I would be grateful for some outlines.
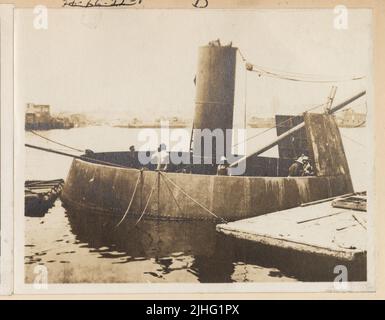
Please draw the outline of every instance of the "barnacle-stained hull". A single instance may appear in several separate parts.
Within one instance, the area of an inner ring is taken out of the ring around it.
[[[148,200],[149,202],[143,218],[183,220],[194,219],[216,219],[209,211],[228,221],[265,214],[298,206],[303,203],[353,192],[351,182],[346,176],[322,177],[237,177],[173,173],[161,173],[150,171],[142,171],[102,165],[80,160],[74,160],[62,194],[62,199],[65,205],[79,210],[86,209],[113,215],[118,219],[122,217],[129,205],[131,198],[133,199],[128,215],[139,216],[143,211]],[[185,195],[181,190],[183,189],[191,197],[209,210],[204,209]],[[134,196],[133,195],[138,176],[140,181]],[[167,178],[171,180],[182,189],[176,188]],[[150,191],[154,188],[150,199]]]

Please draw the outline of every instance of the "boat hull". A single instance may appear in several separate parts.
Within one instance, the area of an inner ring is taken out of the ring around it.
[[[295,207],[308,202],[354,192],[349,175],[342,175],[315,177],[265,177],[223,176],[176,173],[163,173],[95,164],[87,161],[75,159],[72,164],[61,197],[65,207],[77,210],[90,210],[112,215],[119,219],[123,217],[132,198],[132,203],[128,211],[128,216],[142,216],[148,218],[178,220],[218,220],[218,217],[230,221],[264,214]]]

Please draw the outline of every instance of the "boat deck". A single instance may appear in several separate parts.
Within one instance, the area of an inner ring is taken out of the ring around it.
[[[340,260],[353,261],[366,256],[366,238],[367,234],[366,229],[367,213],[363,211],[352,210],[348,208],[332,207],[332,200],[323,202],[307,205],[252,218],[240,220],[226,224],[221,224],[217,226],[217,231],[229,236],[271,246],[313,254],[336,258]]]

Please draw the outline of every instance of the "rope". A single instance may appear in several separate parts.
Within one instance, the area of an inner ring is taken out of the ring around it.
[[[163,173],[159,171],[160,174],[164,176],[167,180],[177,188],[186,196],[191,200],[202,208],[207,212],[219,220],[220,220],[225,223],[229,223],[226,220],[221,217],[219,217],[214,213],[207,208],[189,195],[188,195],[186,191],[185,191],[178,185]]]
[[[239,48],[238,48],[237,52],[238,52],[243,62],[247,62],[246,58],[244,56]]]
[[[44,136],[39,134],[36,132],[32,130],[28,130],[28,131],[37,136],[53,143],[67,148],[76,151],[81,152],[85,152],[85,150],[78,149],[64,144],[53,140],[48,138]]]
[[[116,228],[120,226],[120,225],[125,219],[128,214],[129,210],[130,209],[134,199],[134,197],[136,193],[137,188],[139,184],[140,179],[143,171],[141,170],[138,176],[133,193],[131,199],[127,208],[123,216],[119,222],[117,223]]]
[[[335,79],[313,79],[317,77],[319,78],[322,77],[334,77],[336,76],[311,74],[294,72],[289,72],[280,70],[276,70],[269,68],[267,68],[250,63],[247,62],[247,60],[240,50],[238,48],[238,52],[242,60],[246,65],[246,70],[258,73],[260,77],[263,75],[280,79],[285,80],[302,82],[325,83],[330,83],[351,81],[360,80],[366,78],[366,76],[362,76],[356,77],[353,76],[344,78],[342,77]]]
[[[173,198],[175,203],[177,206],[180,213],[182,213],[182,211],[172,191],[169,186],[168,182],[165,179],[163,175],[162,174],[162,178],[163,178],[167,188],[168,188],[169,191]]]
[[[155,187],[158,179],[155,179],[154,183],[151,190],[145,206],[141,214],[141,215],[135,224],[135,226],[139,223],[144,215],[146,210],[148,206],[152,195],[154,190],[155,190]]]
[[[305,80],[286,75],[282,76],[277,72],[273,72],[265,70],[261,67],[247,62],[246,58],[242,53],[238,47],[237,53],[238,52],[242,60],[246,65],[246,71],[251,71],[258,72],[253,68],[255,67],[259,69],[259,74],[264,73],[269,76],[274,76],[283,79],[296,81],[313,82],[325,82],[323,83],[332,82],[338,82],[352,80],[357,80],[365,78],[365,76],[357,77],[353,77],[349,79],[341,80],[315,80],[309,79]],[[293,116],[282,122],[274,126],[256,134],[238,143],[233,145],[232,147],[238,146],[238,145],[250,140],[267,132],[272,129],[276,128],[281,125],[293,119],[296,116]],[[307,110],[304,112],[308,112],[317,108],[326,105],[323,103]],[[304,74],[296,73],[290,73],[293,75],[293,74],[313,77],[318,75]],[[286,72],[285,72],[287,74],[291,74]],[[364,124],[363,122],[360,126]],[[303,114],[299,114],[299,116]]]
[[[346,138],[351,141],[364,148],[365,148],[367,147],[363,144],[350,137],[345,135],[341,133],[341,137],[342,135],[345,139]]]
[[[320,83],[330,83],[343,82],[359,80],[360,80],[366,77],[364,76],[347,78],[345,79],[333,79],[335,80],[330,79],[326,80],[314,79],[308,79],[296,77],[290,75],[280,74],[273,72],[265,70],[254,65],[249,64],[253,67],[250,71],[250,68],[249,71],[255,72],[259,74],[259,76],[265,75],[266,76],[280,79],[285,80],[301,82]],[[256,69],[253,68],[256,67]]]

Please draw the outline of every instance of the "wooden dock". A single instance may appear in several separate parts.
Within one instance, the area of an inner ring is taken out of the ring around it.
[[[64,183],[64,179],[57,179],[48,181],[40,180],[33,180],[25,181],[25,216],[38,217],[44,216],[48,209],[52,207],[54,203],[60,194]]]
[[[350,209],[349,206],[332,206],[339,202],[349,203],[349,197],[331,199],[286,210],[224,224],[217,225],[217,231],[228,236],[270,246],[312,254],[320,255],[353,262],[366,257],[367,217],[366,211],[362,211],[362,206],[357,210]],[[356,202],[358,196],[362,201],[362,196],[355,195],[350,197]]]

